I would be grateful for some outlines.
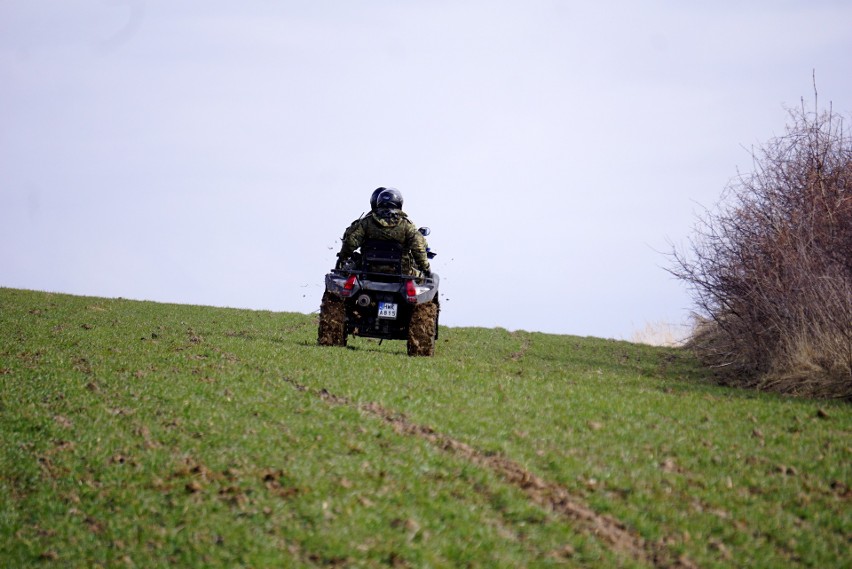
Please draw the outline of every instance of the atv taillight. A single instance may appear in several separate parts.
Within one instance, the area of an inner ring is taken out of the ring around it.
[[[357,278],[355,274],[350,275],[344,284],[341,294],[342,296],[347,297],[351,295],[356,283]]]
[[[407,280],[406,283],[406,291],[407,299],[409,303],[416,304],[417,300],[417,291],[413,280]]]

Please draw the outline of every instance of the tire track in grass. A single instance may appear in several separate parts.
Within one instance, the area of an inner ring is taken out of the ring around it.
[[[504,456],[488,454],[424,425],[419,425],[408,420],[404,415],[385,408],[375,402],[359,403],[331,393],[325,389],[312,389],[285,376],[284,380],[298,390],[310,393],[333,405],[356,408],[367,414],[381,419],[392,426],[398,433],[423,439],[435,446],[462,458],[480,467],[489,469],[507,482],[523,491],[532,502],[569,520],[609,545],[611,549],[636,561],[662,568],[696,569],[697,565],[684,556],[675,558],[662,542],[648,542],[631,530],[622,522],[610,516],[596,512],[562,486],[545,480]]]

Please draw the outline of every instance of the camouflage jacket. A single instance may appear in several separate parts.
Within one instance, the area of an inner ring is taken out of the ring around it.
[[[385,209],[380,209],[365,216],[355,221],[345,232],[342,239],[342,246],[338,256],[341,261],[347,258],[367,239],[378,239],[395,241],[401,243],[404,251],[403,264],[403,270],[408,274],[414,274],[414,269],[429,271],[430,267],[426,252],[427,245],[425,239],[420,233],[414,223],[410,221],[405,213],[399,210]]]

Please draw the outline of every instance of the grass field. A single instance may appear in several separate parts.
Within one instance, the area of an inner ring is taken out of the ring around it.
[[[852,566],[852,407],[842,403],[793,399],[714,387],[685,351],[606,340],[478,328],[441,328],[435,358],[407,358],[405,343],[351,339],[348,349],[316,346],[316,316],[92,298],[0,288],[0,567],[847,567]]]

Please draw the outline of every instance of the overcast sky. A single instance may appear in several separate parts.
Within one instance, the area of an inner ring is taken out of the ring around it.
[[[318,310],[324,273],[333,265],[344,227],[366,210],[373,188],[392,185],[402,191],[410,218],[432,228],[433,269],[442,276],[442,323],[628,339],[648,322],[684,323],[692,305],[687,290],[664,270],[669,243],[684,244],[702,207],[712,207],[737,170],[751,170],[750,148],[783,133],[790,107],[813,104],[814,72],[821,104],[849,117],[852,105],[852,2],[820,0],[711,1],[403,0],[222,1],[111,0],[0,0],[0,286],[100,296],[309,313]]]

